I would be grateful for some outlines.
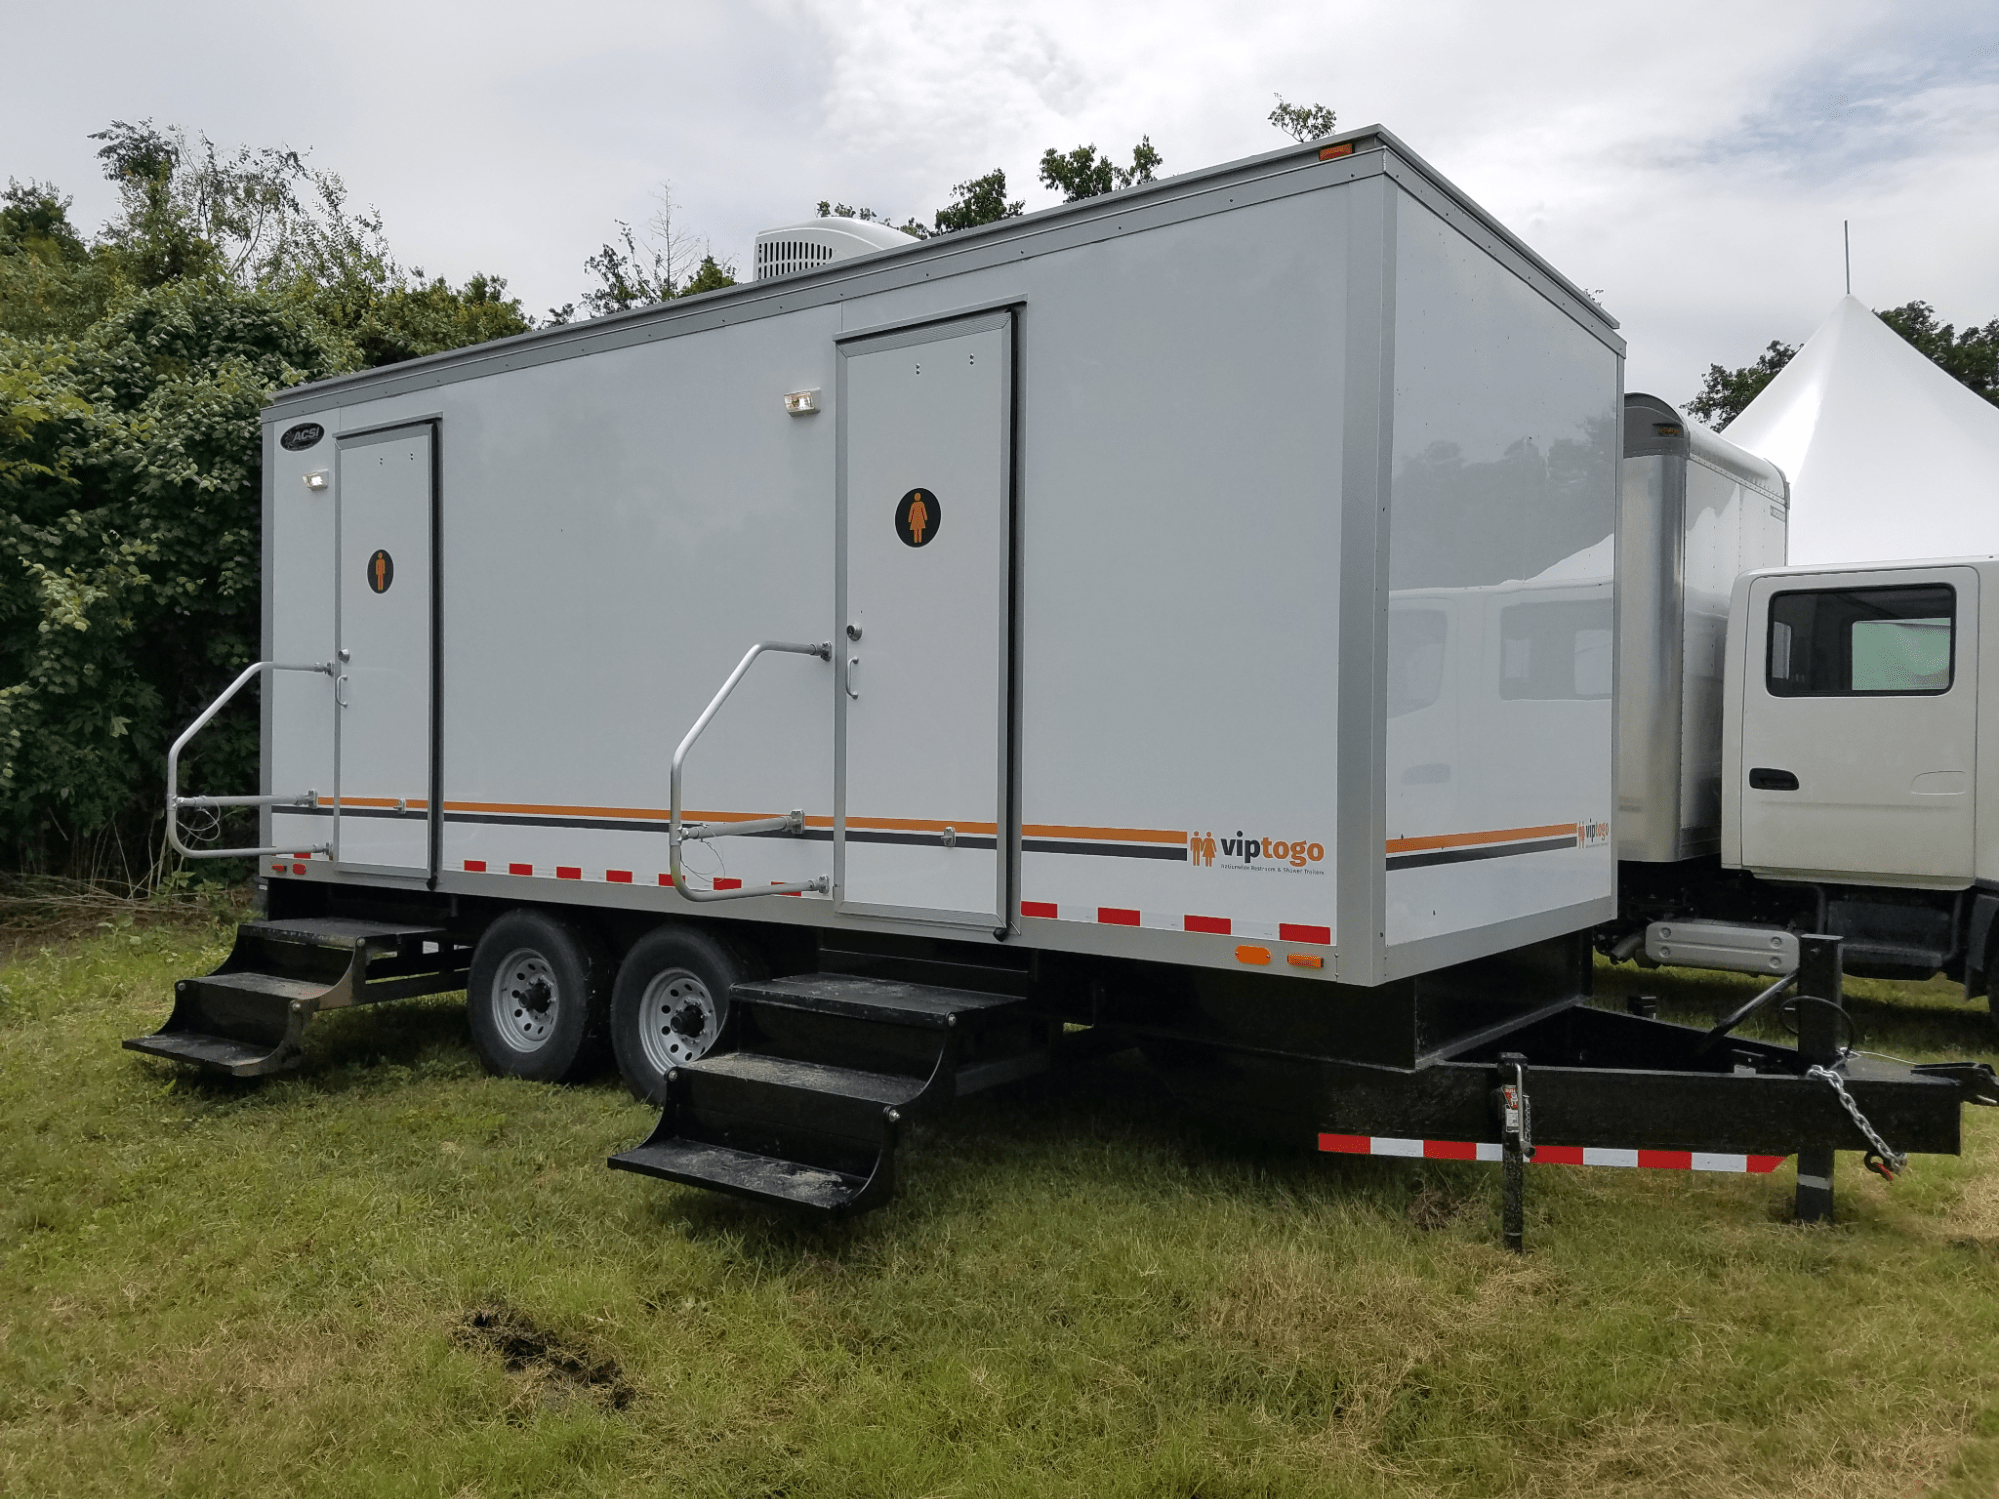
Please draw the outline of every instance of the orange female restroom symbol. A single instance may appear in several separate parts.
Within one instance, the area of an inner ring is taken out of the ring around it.
[[[934,539],[941,525],[941,507],[934,493],[920,488],[909,491],[899,502],[895,515],[895,528],[900,539],[910,547],[921,548]]]
[[[393,581],[395,568],[392,557],[386,550],[378,549],[368,558],[366,573],[368,585],[372,591],[378,594],[386,593]]]

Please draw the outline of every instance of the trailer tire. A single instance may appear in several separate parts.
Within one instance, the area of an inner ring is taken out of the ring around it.
[[[715,936],[692,926],[672,922],[654,929],[632,946],[619,969],[609,1011],[612,1046],[620,1072],[636,1100],[663,1107],[666,1100],[666,1077],[670,1068],[698,1059],[716,1045],[728,1020],[732,987],[759,975],[755,962]]]
[[[505,913],[488,927],[475,948],[468,976],[468,1014],[473,1043],[486,1067],[495,1074],[547,1082],[569,1081],[586,1073],[602,1059],[611,964],[608,952],[592,934],[572,923],[535,909],[519,908]]]

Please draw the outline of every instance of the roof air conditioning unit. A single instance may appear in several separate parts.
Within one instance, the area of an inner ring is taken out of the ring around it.
[[[754,253],[755,279],[760,281],[820,267],[841,260],[915,243],[914,238],[883,223],[843,217],[819,217],[795,225],[763,231],[756,236]]]

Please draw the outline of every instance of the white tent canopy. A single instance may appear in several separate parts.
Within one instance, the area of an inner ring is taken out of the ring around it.
[[[1789,562],[1810,565],[1999,554],[1999,410],[1935,366],[1851,295],[1845,297],[1789,363],[1726,430],[1726,439],[1778,465],[1790,480]]]

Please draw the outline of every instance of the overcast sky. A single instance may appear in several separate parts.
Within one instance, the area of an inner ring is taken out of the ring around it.
[[[86,136],[114,119],[182,125],[227,145],[288,143],[345,177],[356,201],[379,207],[398,256],[458,281],[477,269],[506,275],[531,312],[576,298],[589,280],[580,264],[622,219],[645,221],[660,181],[671,181],[682,226],[743,267],[754,231],[807,216],[822,197],[928,219],[956,182],[999,165],[1031,209],[1057,200],[1033,181],[1041,149],[1091,142],[1121,155],[1148,133],[1171,173],[1275,148],[1271,96],[1332,105],[1344,127],[1384,123],[1620,318],[1631,345],[1627,385],[1684,401],[1709,362],[1746,363],[1771,337],[1802,341],[1842,293],[1841,219],[1853,221],[1854,292],[1877,309],[1922,297],[1956,323],[1999,318],[1999,5],[1988,0],[1630,5],[1566,3],[1114,3],[930,4],[921,0],[541,5],[177,0],[172,5],[0,1],[7,55],[0,99],[0,173],[51,180],[75,196],[78,222],[95,227],[114,206]]]

